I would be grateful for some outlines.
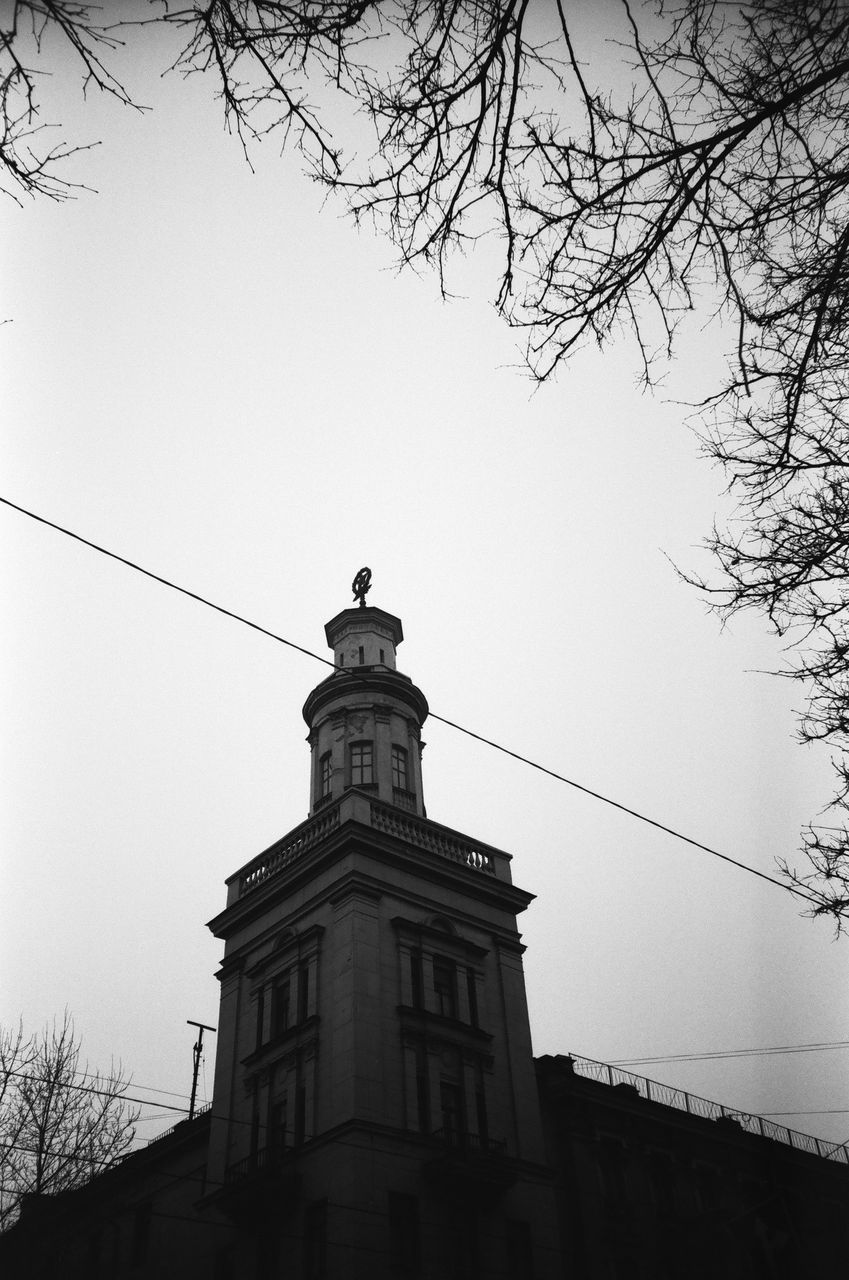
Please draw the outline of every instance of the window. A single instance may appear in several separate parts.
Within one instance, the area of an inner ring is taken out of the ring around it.
[[[424,1008],[423,974],[422,959],[420,951],[413,951],[410,955],[411,982],[412,1002],[414,1008],[420,1009]]]
[[[271,1037],[275,1038],[288,1030],[291,1024],[291,984],[290,979],[288,975],[276,980],[272,988]]]
[[[391,750],[392,782],[393,788],[408,790],[408,773],[407,752],[403,747],[393,745]]]
[[[369,785],[373,783],[373,745],[371,741],[352,744],[350,750],[351,774],[351,786]]]
[[[420,1252],[418,1206],[417,1199],[413,1196],[390,1192],[388,1196],[391,1271],[392,1277],[417,1277],[420,1273]]]
[[[325,796],[331,794],[332,782],[332,760],[331,753],[327,751],[320,759],[319,765],[320,771],[320,796]]]
[[[530,1227],[526,1221],[508,1220],[506,1224],[507,1274],[511,1280],[533,1280],[533,1254]]]
[[[274,1150],[281,1151],[287,1146],[288,1118],[288,1100],[286,1094],[281,1098],[271,1103],[269,1117],[269,1146]]]
[[[380,664],[385,664],[385,658],[384,649],[381,648],[379,651],[379,658]]]
[[[623,1144],[611,1139],[602,1139],[597,1148],[597,1159],[603,1193],[608,1202],[615,1205],[622,1205],[627,1200],[627,1190],[625,1168],[627,1156]]]
[[[480,1269],[477,1215],[470,1206],[452,1206],[450,1227],[451,1247],[451,1280],[478,1280]]]
[[[434,990],[436,998],[436,1011],[444,1017],[457,1018],[457,996],[456,967],[454,962],[445,958],[436,956],[433,960],[433,972]]]
[[[304,1280],[324,1280],[326,1272],[327,1201],[320,1201],[309,1206],[305,1212],[303,1240],[304,1244],[303,1255],[303,1270]]]
[[[256,1038],[256,1049],[261,1048],[264,1038],[265,990],[260,988],[257,999]]]
[[[306,1020],[309,1014],[309,980],[310,974],[308,965],[302,965],[299,970],[298,979],[298,1022],[302,1022]]]
[[[465,1131],[465,1126],[463,1110],[463,1098],[461,1086],[456,1082],[443,1079],[440,1083],[440,1104],[442,1116],[442,1128],[444,1137],[451,1143],[459,1143]]]
[[[132,1265],[136,1266],[147,1260],[149,1243],[152,1212],[152,1202],[147,1202],[137,1206],[134,1213],[132,1243]]]
[[[359,646],[358,650],[359,664],[362,665],[364,664],[364,646]]]
[[[479,1078],[476,1088],[475,1098],[478,1133],[480,1139],[481,1147],[486,1149],[488,1145],[488,1120],[486,1104],[486,1098],[482,1079]]]
[[[475,971],[471,968],[467,968],[467,990],[468,998],[469,1020],[472,1026],[479,1027],[479,1020],[477,998],[477,988]]]
[[[430,1105],[428,1067],[426,1051],[420,1046],[416,1053],[416,1085],[418,1124],[420,1132],[426,1133],[430,1131]]]
[[[306,1131],[306,1088],[303,1081],[299,1081],[296,1091],[295,1104],[294,1143],[298,1146],[305,1141]]]

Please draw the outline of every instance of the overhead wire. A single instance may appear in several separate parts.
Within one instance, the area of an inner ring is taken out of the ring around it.
[[[566,776],[450,719],[430,710],[429,717],[530,767],[687,844],[815,905],[820,905],[819,899],[796,886],[785,882],[687,835],[678,830]],[[356,671],[343,667],[259,624],[193,591],[174,582],[103,546],[0,495],[0,503],[41,524],[54,530],[166,587],[186,596],[205,606],[329,667],[349,678],[357,679]]]
[[[610,1060],[609,1066],[629,1066],[671,1062],[720,1060],[746,1057],[769,1056],[807,1052],[816,1052],[849,1047],[849,1040],[833,1042],[817,1042],[804,1044],[717,1051],[705,1053],[660,1055],[616,1060]]]
[[[163,1109],[172,1114],[181,1112],[188,1115],[188,1108],[180,1108],[171,1103],[160,1102],[153,1099],[142,1098],[114,1089],[101,1089],[68,1081],[67,1088],[107,1098],[112,1098],[116,1101],[137,1103],[141,1105]],[[39,1077],[20,1071],[11,1070],[6,1073],[10,1076],[30,1081],[38,1081]],[[144,1089],[146,1086],[137,1086]]]

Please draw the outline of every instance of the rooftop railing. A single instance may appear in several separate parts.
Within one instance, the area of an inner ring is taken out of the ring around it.
[[[668,1085],[633,1074],[620,1068],[574,1055],[570,1055],[574,1072],[582,1077],[612,1086],[630,1086],[646,1099],[702,1118],[736,1123],[743,1131],[783,1143],[793,1148],[827,1159],[849,1164],[846,1144],[834,1143],[787,1128],[761,1116],[727,1107]]]

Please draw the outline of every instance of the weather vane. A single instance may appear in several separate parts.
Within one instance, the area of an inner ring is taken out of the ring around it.
[[[365,607],[366,603],[365,599],[366,593],[370,590],[371,576],[371,570],[367,567],[363,567],[357,573],[352,584],[352,590],[354,595],[354,599],[359,599],[360,607]]]

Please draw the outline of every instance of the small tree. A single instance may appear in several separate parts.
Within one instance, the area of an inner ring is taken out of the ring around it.
[[[22,1022],[15,1030],[0,1027],[0,1230],[6,1230],[18,1217],[22,1198],[29,1193],[53,1194],[83,1184],[127,1150],[135,1135],[134,1125],[139,1113],[124,1097],[130,1082],[117,1065],[109,1073],[89,1072],[87,1064],[80,1065],[80,1043],[75,1034],[73,1021],[66,1012],[61,1022],[45,1028],[39,1035],[25,1036]]]

